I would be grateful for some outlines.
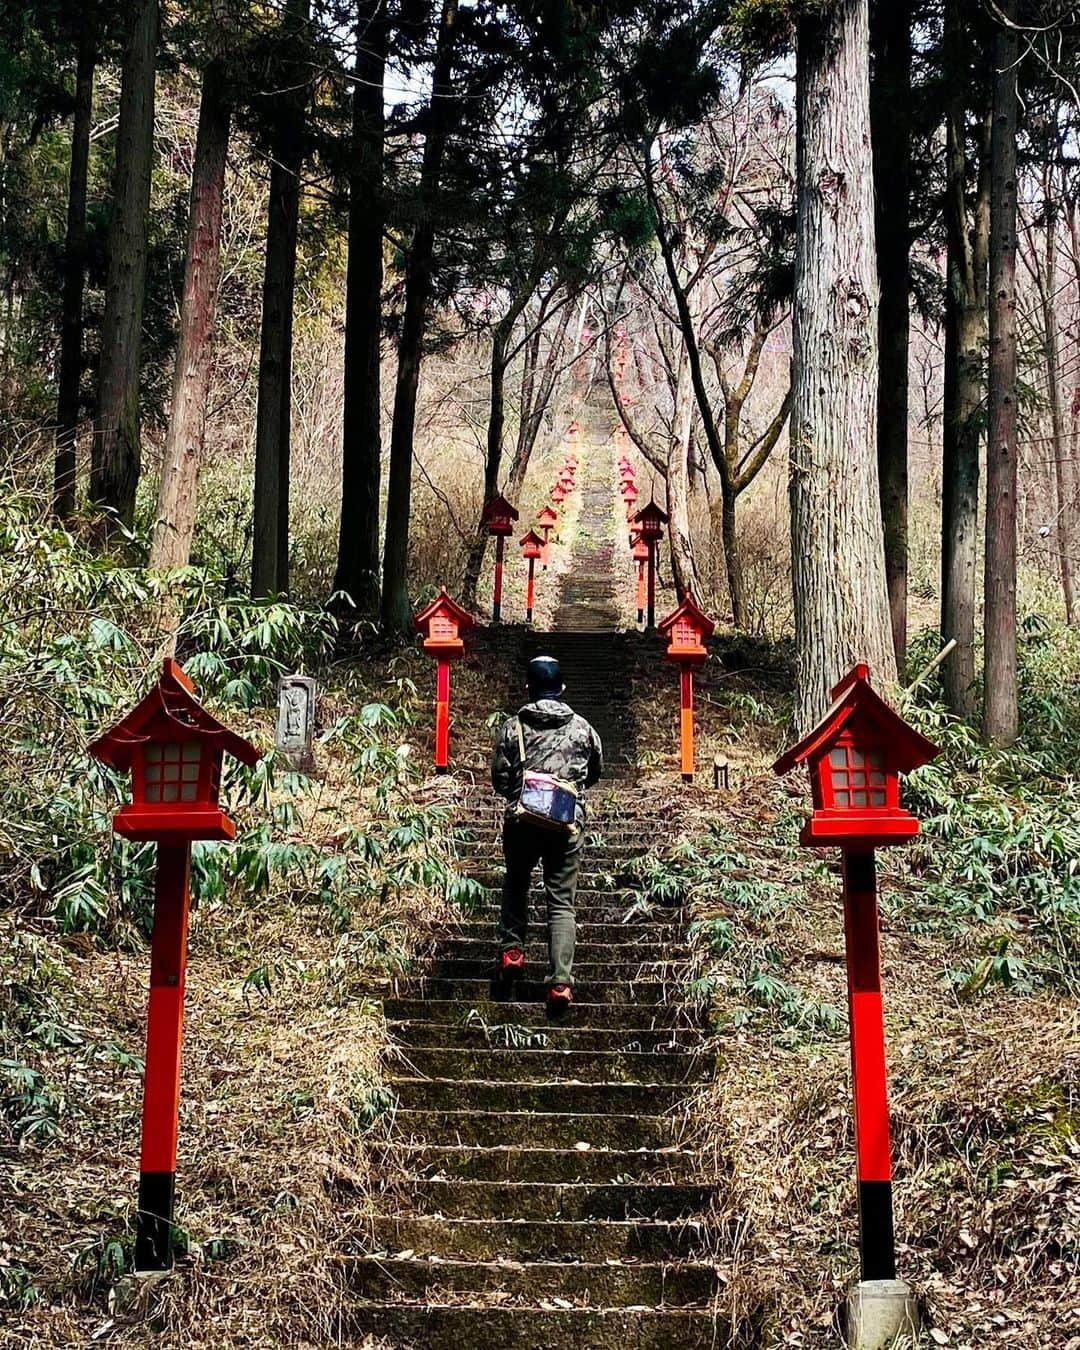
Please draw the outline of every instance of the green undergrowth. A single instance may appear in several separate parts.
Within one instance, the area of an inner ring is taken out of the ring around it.
[[[166,628],[177,625],[176,653],[209,709],[267,753],[253,769],[228,763],[221,795],[240,828],[235,842],[195,844],[180,1147],[179,1264],[159,1292],[112,1327],[109,1339],[144,1344],[147,1323],[194,1346],[210,1324],[218,1344],[331,1340],[344,1289],[334,1259],[341,1213],[334,1188],[345,1184],[361,1210],[371,1174],[368,1158],[392,1122],[395,1101],[380,1067],[387,1039],[377,996],[422,956],[444,916],[476,902],[476,886],[455,871],[451,794],[425,784],[427,708],[416,687],[425,665],[411,652],[350,664],[335,662],[336,624],[328,612],[273,600],[257,604],[230,592],[226,579],[192,568],[163,577],[90,552],[46,521],[34,496],[0,491],[0,980],[0,1166],[5,1170],[4,1231],[0,1238],[0,1315],[20,1344],[83,1344],[123,1303],[122,1281],[130,1273],[155,846],[114,838],[110,817],[129,792],[128,781],[92,760],[87,744],[128,710],[158,675]],[[318,677],[320,693],[315,773],[300,775],[272,749],[277,679],[296,670]]]

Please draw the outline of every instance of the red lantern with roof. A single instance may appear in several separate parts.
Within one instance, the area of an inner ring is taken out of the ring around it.
[[[489,531],[496,539],[496,553],[494,575],[492,614],[492,623],[498,623],[501,617],[504,559],[504,539],[513,533],[514,523],[519,517],[519,513],[502,495],[498,495],[488,501],[483,511],[483,522]]]
[[[858,1184],[860,1265],[862,1281],[895,1281],[896,1267],[892,1196],[891,1152],[882,993],[875,848],[911,840],[919,830],[919,821],[900,805],[899,778],[937,756],[938,748],[908,724],[871,688],[867,665],[859,662],[832,690],[832,704],[818,724],[775,763],[774,770],[781,775],[804,763],[809,767],[814,811],[799,837],[804,846],[840,845],[843,858],[843,902]]]
[[[691,592],[687,591],[679,606],[660,623],[658,631],[669,639],[665,658],[680,665],[680,754],[682,777],[687,783],[694,779],[693,670],[704,663],[708,654],[704,643],[713,633],[716,624],[698,606]]]
[[[114,815],[113,830],[127,838],[157,843],[143,1098],[139,1183],[134,1260],[136,1271],[164,1270],[172,1265],[177,1151],[192,840],[231,840],[237,827],[218,802],[225,753],[252,767],[262,753],[211,715],[196,698],[193,683],[174,659],[165,659],[158,682],[130,713],[88,747],[92,756],[119,772],[132,772],[132,800]]]
[[[544,568],[548,568],[550,557],[550,543],[549,536],[551,531],[557,526],[559,518],[558,513],[550,506],[544,506],[537,515],[537,526],[543,533],[544,546],[542,555]]]
[[[159,681],[131,712],[89,747],[90,753],[114,769],[132,774],[133,802],[122,807],[113,820],[114,831],[134,840],[183,841],[232,839],[237,826],[218,804],[223,756],[227,752],[250,767],[262,756],[260,751],[214,718],[196,699],[193,684],[176,661],[166,658]]]
[[[937,754],[939,749],[903,720],[870,686],[867,666],[860,662],[832,691],[833,704],[817,726],[775,763],[775,770],[780,775],[805,762],[809,767],[814,811],[799,837],[802,844],[817,846],[858,844],[869,847],[904,842],[918,834],[919,821],[899,804],[899,776],[921,766]]]
[[[649,547],[649,555],[647,569],[647,604],[646,627],[651,630],[655,625],[655,590],[657,551],[658,545],[663,536],[663,527],[668,521],[668,516],[653,500],[630,517],[631,522]]]
[[[444,587],[433,600],[416,614],[415,623],[423,638],[423,649],[436,658],[435,743],[435,771],[440,774],[448,772],[450,717],[450,662],[461,658],[464,653],[463,635],[474,626],[474,618],[451,597]]]
[[[560,505],[564,502],[568,494],[565,488],[563,488],[559,482],[552,489],[550,494],[551,500]]]
[[[530,529],[519,542],[523,557],[528,563],[526,614],[526,622],[531,623],[533,616],[535,588],[535,564],[537,559],[543,556],[546,541]]]

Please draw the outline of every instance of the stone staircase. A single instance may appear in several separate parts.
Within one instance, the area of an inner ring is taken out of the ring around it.
[[[350,1262],[357,1299],[351,1329],[403,1346],[580,1347],[727,1346],[746,1342],[716,1306],[721,1284],[710,1253],[720,1236],[708,1218],[718,1183],[700,1155],[680,1142],[680,1104],[713,1072],[691,1012],[679,1004],[669,972],[683,941],[678,913],[633,908],[634,893],[621,874],[657,825],[647,812],[622,813],[617,790],[592,818],[591,830],[604,841],[589,850],[579,893],[578,1000],[567,1025],[545,1020],[539,979],[518,985],[513,1003],[496,1000],[490,979],[499,893],[496,804],[460,846],[464,865],[485,887],[485,908],[442,942],[429,974],[405,984],[384,1007],[403,1059],[392,1080],[398,1099],[393,1152],[409,1181],[382,1196],[384,1213],[370,1222],[370,1252]],[[545,957],[541,902],[527,958],[540,977]]]
[[[621,776],[633,758],[633,728],[626,675],[633,636],[612,632],[611,571],[599,512],[611,519],[611,492],[596,464],[583,480],[584,551],[564,580],[555,633],[523,636],[520,663],[542,651],[560,658],[570,703],[596,726],[605,745],[606,779],[590,795],[589,835],[579,886],[575,1005],[567,1024],[548,1024],[543,1008],[546,943],[542,889],[534,884],[534,922],[526,957],[531,978],[516,986],[513,1002],[500,1001],[491,980],[501,875],[501,801],[472,789],[459,844],[462,868],[483,886],[484,905],[442,941],[425,976],[404,982],[383,1006],[402,1059],[391,1078],[398,1101],[389,1168],[408,1179],[384,1192],[349,1272],[356,1297],[347,1333],[403,1347],[581,1348],[730,1347],[755,1344],[753,1321],[724,1315],[720,1273],[711,1256],[724,1237],[710,1215],[721,1181],[681,1138],[681,1106],[712,1073],[701,1035],[673,977],[684,949],[681,913],[640,904],[627,861],[671,837],[674,819]]]

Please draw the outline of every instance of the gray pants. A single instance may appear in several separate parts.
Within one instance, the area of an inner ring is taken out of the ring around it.
[[[542,861],[547,905],[549,958],[550,964],[546,985],[573,985],[572,968],[575,943],[575,899],[584,831],[579,831],[573,837],[509,818],[504,823],[503,843],[506,868],[501,911],[500,951],[525,947],[528,918],[528,903],[531,874],[538,861]]]

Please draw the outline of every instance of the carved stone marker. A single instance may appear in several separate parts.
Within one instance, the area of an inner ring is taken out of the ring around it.
[[[275,740],[278,749],[285,753],[295,769],[309,773],[314,770],[315,764],[312,748],[315,717],[316,681],[310,677],[292,675],[282,677],[279,683],[279,709]]]

